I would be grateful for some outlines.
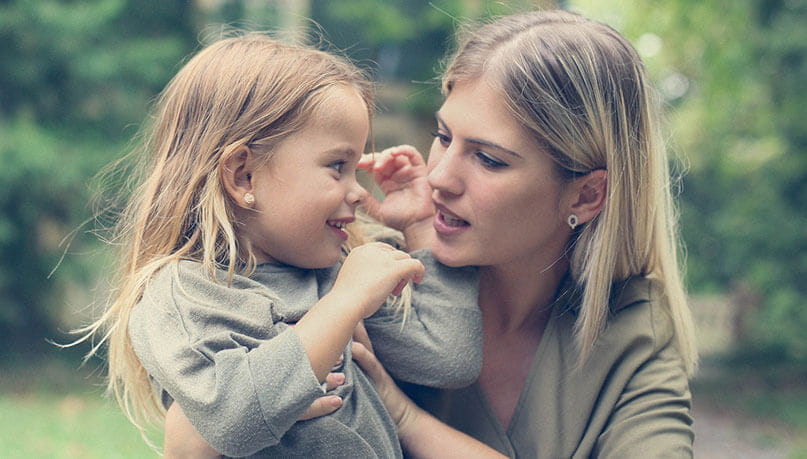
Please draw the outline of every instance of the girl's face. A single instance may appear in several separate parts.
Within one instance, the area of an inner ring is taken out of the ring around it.
[[[521,262],[541,269],[552,265],[561,257],[569,235],[566,188],[554,169],[554,162],[528,133],[508,112],[499,91],[483,79],[456,83],[436,115],[437,127],[428,162],[429,171],[428,180],[433,189],[433,199],[437,209],[434,224],[437,236],[432,248],[437,259],[450,266],[480,265],[487,266]]]
[[[341,258],[341,247],[347,238],[344,226],[354,221],[355,208],[366,197],[366,192],[356,181],[356,165],[364,149],[369,132],[369,120],[366,106],[359,94],[352,88],[346,86],[331,89],[325,102],[316,109],[302,130],[287,137],[273,150],[267,163],[257,169],[252,178],[255,190],[255,203],[245,228],[259,262],[275,261],[303,268],[321,268],[335,265]]]

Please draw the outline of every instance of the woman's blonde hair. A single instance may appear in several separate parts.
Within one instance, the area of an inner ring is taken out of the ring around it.
[[[133,423],[144,432],[145,425],[162,419],[164,411],[150,383],[148,375],[133,351],[128,332],[129,315],[152,275],[168,263],[182,259],[198,260],[212,273],[217,269],[225,269],[231,278],[235,272],[249,274],[255,267],[255,257],[247,240],[239,239],[234,210],[237,205],[224,190],[219,172],[221,160],[241,146],[249,146],[257,156],[269,159],[274,146],[303,127],[313,111],[327,98],[329,89],[342,85],[356,89],[372,113],[371,84],[365,74],[346,59],[308,47],[281,43],[265,34],[252,32],[221,39],[206,47],[189,60],[167,86],[156,101],[153,119],[144,131],[141,149],[145,161],[143,178],[132,194],[116,228],[116,240],[121,247],[117,285],[101,318],[80,332],[96,341],[90,354],[96,353],[104,342],[108,344],[108,388]],[[351,239],[354,243],[359,236],[354,232]]]
[[[612,283],[634,276],[645,276],[659,280],[674,326],[676,344],[690,373],[695,369],[697,358],[691,313],[687,304],[678,258],[677,217],[671,193],[671,184],[665,146],[659,129],[658,106],[640,58],[629,42],[611,27],[565,11],[539,11],[504,17],[471,29],[449,61],[443,77],[443,89],[448,94],[456,81],[488,78],[500,90],[508,110],[542,145],[555,162],[560,176],[569,179],[599,169],[608,170],[608,183],[605,204],[600,214],[575,232],[570,245],[571,274],[583,291],[581,308],[576,327],[581,362],[585,361],[607,321]]]

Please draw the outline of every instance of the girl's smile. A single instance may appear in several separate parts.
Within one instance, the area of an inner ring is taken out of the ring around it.
[[[356,208],[363,200],[367,193],[356,180],[357,163],[364,149],[369,131],[369,118],[366,106],[358,93],[350,87],[339,87],[329,90],[330,94],[302,128],[284,139],[272,149],[267,163],[257,167],[250,180],[254,189],[255,203],[244,219],[246,236],[252,245],[258,262],[272,261],[309,269],[329,267],[337,263],[342,257],[342,246],[348,238],[347,225],[353,222]]]

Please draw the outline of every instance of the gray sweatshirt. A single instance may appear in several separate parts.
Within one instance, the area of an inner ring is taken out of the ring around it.
[[[214,282],[199,262],[182,261],[164,267],[151,281],[130,316],[129,331],[133,346],[166,406],[176,399],[198,431],[214,448],[226,456],[293,457],[402,457],[395,428],[371,381],[352,360],[348,345],[340,371],[345,372],[346,383],[330,393],[343,397],[343,407],[330,415],[306,421],[297,421],[314,400],[326,393],[315,377],[299,337],[288,324],[298,321],[332,286],[340,266],[315,271],[277,264],[261,264],[249,278],[236,275],[228,288],[224,271],[217,272],[218,282]],[[418,384],[443,388],[461,387],[472,383],[480,373],[482,354],[481,316],[477,304],[477,274],[473,268],[451,269],[435,261],[427,250],[414,254],[426,267],[425,279],[414,288],[412,311],[404,324],[398,314],[387,304],[364,322],[376,352],[387,369],[395,378]]]

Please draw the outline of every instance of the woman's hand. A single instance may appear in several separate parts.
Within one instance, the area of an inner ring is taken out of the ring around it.
[[[168,459],[217,458],[221,457],[220,453],[214,449],[207,442],[198,432],[191,423],[178,403],[173,402],[166,413],[165,420],[164,447],[164,458]]]
[[[401,391],[374,355],[363,344],[354,341],[352,345],[353,358],[374,382],[378,393],[396,425],[400,442],[407,453],[408,457],[419,458],[463,458],[467,457],[482,458],[507,458],[505,456],[481,442],[443,423],[419,407]]]
[[[376,385],[376,389],[397,427],[399,437],[403,441],[411,429],[417,422],[418,416],[425,413],[407,396],[403,393],[372,352],[363,344],[354,340],[352,344],[352,357]]]
[[[382,203],[370,196],[365,201],[363,206],[369,215],[386,225],[404,232],[410,250],[427,247],[433,235],[432,220],[435,210],[431,197],[432,191],[427,181],[428,170],[422,156],[413,146],[403,145],[386,149],[380,153],[363,155],[358,167],[371,174],[375,182],[386,196]]]

